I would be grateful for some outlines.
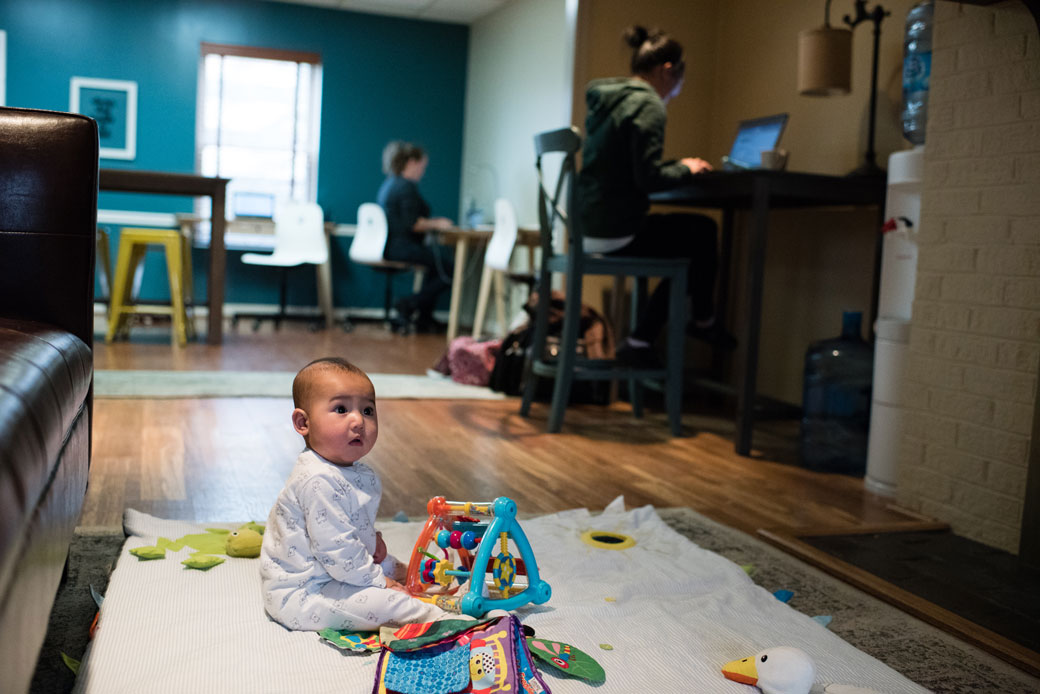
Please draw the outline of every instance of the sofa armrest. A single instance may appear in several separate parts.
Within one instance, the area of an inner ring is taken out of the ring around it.
[[[0,691],[28,692],[34,665],[47,630],[48,618],[84,501],[91,451],[93,298],[98,177],[98,138],[96,122],[81,115],[24,109],[0,108],[0,631],[5,635],[0,646]]]
[[[81,115],[28,109],[0,108],[0,316],[36,321],[67,330],[92,347],[94,267],[98,181],[98,138],[96,121]]]

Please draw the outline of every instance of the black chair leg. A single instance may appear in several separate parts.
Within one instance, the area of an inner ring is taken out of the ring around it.
[[[538,288],[538,303],[536,309],[534,325],[534,333],[531,345],[531,352],[525,360],[523,379],[523,394],[520,411],[521,416],[528,416],[531,404],[534,398],[538,377],[534,372],[532,366],[533,362],[540,360],[544,357],[545,351],[550,301],[550,273],[541,270]]]
[[[393,272],[384,272],[386,280],[385,282],[384,299],[384,319],[388,324],[391,319],[390,313],[392,305],[392,286]]]
[[[286,314],[287,302],[288,267],[282,267],[280,273],[279,308],[278,314],[274,317],[274,327],[276,331],[280,329],[282,321]]]
[[[290,270],[295,266],[278,266],[279,276],[279,296],[278,309],[276,313],[237,313],[231,316],[232,327],[237,327],[238,321],[242,319],[249,319],[253,321],[253,332],[259,331],[263,321],[270,320],[274,323],[274,330],[279,330],[283,322],[296,320],[309,322],[311,331],[316,332],[327,327],[324,317],[316,317],[303,314],[287,314],[288,300],[288,283]],[[344,324],[344,330],[350,331],[350,322],[348,318]]]
[[[673,436],[680,437],[682,428],[681,422],[683,381],[683,365],[685,334],[685,291],[687,270],[683,269],[671,280],[669,296],[668,340],[667,351],[666,407]]]
[[[569,401],[576,359],[577,342],[581,316],[582,274],[568,271],[566,283],[566,293],[564,317],[560,342],[560,349],[557,357],[556,376],[549,419],[547,429],[548,433],[557,433],[561,429],[565,411]]]
[[[642,313],[643,303],[648,290],[648,279],[644,277],[634,277],[630,316],[630,332],[635,330],[639,317]],[[644,417],[643,388],[641,381],[635,378],[628,379],[629,387],[629,397],[634,417],[639,418]]]

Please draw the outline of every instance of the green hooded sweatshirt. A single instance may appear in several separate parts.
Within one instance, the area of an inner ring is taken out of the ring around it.
[[[610,78],[592,81],[586,91],[587,108],[586,131],[581,168],[576,188],[575,209],[578,223],[584,235],[597,238],[619,238],[639,233],[649,206],[649,193],[676,187],[690,181],[692,174],[686,166],[674,161],[661,162],[666,119],[665,105],[651,86],[643,80],[635,78]]]

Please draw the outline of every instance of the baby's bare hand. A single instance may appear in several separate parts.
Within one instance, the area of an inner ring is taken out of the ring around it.
[[[400,583],[386,576],[386,588],[407,594],[410,594],[406,587]]]

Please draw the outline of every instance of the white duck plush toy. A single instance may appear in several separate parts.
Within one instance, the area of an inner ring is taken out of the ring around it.
[[[815,663],[805,652],[798,648],[781,646],[766,649],[753,656],[729,662],[722,669],[722,674],[728,679],[745,684],[756,686],[765,694],[881,694],[874,690],[850,685],[834,684],[823,686],[814,686],[816,675]]]
[[[722,669],[722,674],[728,679],[758,687],[765,694],[808,694],[815,680],[816,668],[812,659],[802,649],[780,646],[766,649],[753,656],[729,662]]]

